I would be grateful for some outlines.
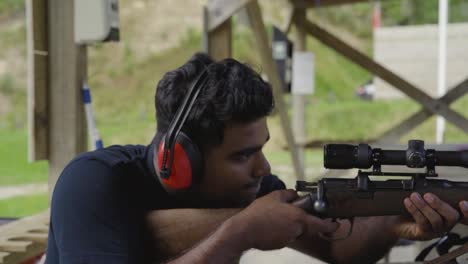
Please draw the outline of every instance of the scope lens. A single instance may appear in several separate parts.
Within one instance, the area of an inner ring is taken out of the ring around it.
[[[328,144],[324,146],[324,167],[331,169],[347,169],[354,168],[356,162],[356,158],[357,150],[356,146],[347,144]]]

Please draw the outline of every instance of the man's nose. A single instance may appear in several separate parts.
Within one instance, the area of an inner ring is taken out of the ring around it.
[[[271,167],[267,159],[263,153],[264,152],[260,152],[257,159],[256,166],[254,173],[255,178],[256,177],[260,177],[267,176],[271,174]]]

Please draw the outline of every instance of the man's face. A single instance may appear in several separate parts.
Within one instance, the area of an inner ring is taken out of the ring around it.
[[[269,139],[269,132],[267,127],[266,118],[262,118],[246,124],[238,123],[227,123],[224,132],[224,138],[222,144],[211,148],[205,153],[204,166],[204,171],[200,185],[199,194],[203,197],[205,201],[213,205],[220,206],[245,206],[254,200],[259,189],[263,176],[270,175],[270,166],[262,151],[263,146]]]

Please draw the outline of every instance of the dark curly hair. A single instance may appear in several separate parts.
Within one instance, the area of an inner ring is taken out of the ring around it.
[[[248,66],[233,59],[225,59],[216,63],[208,56],[202,53],[197,53],[182,66],[172,71],[167,72],[159,82],[156,89],[155,104],[156,110],[157,128],[158,134],[166,132],[177,110],[181,104],[190,86],[205,69],[207,73],[207,80],[200,92],[182,129],[202,150],[207,146],[219,145],[223,142],[224,129],[227,122],[248,123],[269,115],[274,107],[274,101],[271,86],[262,79],[260,75]]]

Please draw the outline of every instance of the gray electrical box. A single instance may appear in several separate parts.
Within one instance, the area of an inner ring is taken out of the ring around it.
[[[118,0],[74,0],[74,7],[75,37],[75,42],[79,44],[89,44],[107,41],[119,41],[120,37],[119,20],[119,11]]]

